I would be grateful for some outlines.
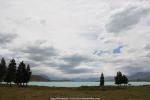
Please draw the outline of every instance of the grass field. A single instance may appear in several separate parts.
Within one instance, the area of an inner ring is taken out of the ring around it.
[[[26,88],[13,86],[13,87],[0,86],[0,100],[51,100],[48,98],[53,97],[100,97],[101,99],[102,100],[150,100],[150,86],[132,87],[102,87],[104,88],[96,87],[89,87],[71,88],[65,88],[45,87],[41,87],[31,86]]]

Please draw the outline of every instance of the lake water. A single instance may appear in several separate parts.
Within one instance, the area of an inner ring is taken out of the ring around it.
[[[99,86],[99,82],[30,82],[27,84],[34,86],[40,86],[55,87],[73,87],[88,86]],[[128,83],[132,85],[130,86],[139,86],[146,85],[150,85],[150,82],[130,82]],[[115,86],[114,82],[105,82],[105,86]]]

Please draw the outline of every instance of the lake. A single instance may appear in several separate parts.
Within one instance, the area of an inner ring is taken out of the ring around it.
[[[29,82],[28,85],[36,86],[40,86],[55,87],[73,87],[88,86],[99,86],[99,82]],[[128,83],[132,85],[130,86],[139,86],[146,85],[150,85],[150,82],[130,82]],[[105,82],[105,86],[115,86],[114,82]]]

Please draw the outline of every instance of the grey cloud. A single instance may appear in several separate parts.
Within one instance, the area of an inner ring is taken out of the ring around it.
[[[83,33],[82,32],[81,37],[85,38],[89,40],[97,40],[99,35],[99,33],[94,31],[88,31],[90,32]]]
[[[59,68],[62,72],[69,74],[73,74],[84,73],[92,72],[92,70],[91,69],[83,68],[75,68],[78,66],[73,65],[72,66],[70,62],[69,64],[63,64],[59,65],[58,69]]]
[[[128,74],[132,74],[131,75],[136,73],[139,72],[143,72],[144,71],[142,67],[139,67],[132,65],[128,66],[127,66],[123,68],[118,69],[121,70],[126,73]]]
[[[0,45],[5,45],[12,42],[17,36],[16,34],[8,33],[0,33]]]
[[[81,55],[77,54],[73,55],[66,56],[68,55],[61,56],[59,55],[58,50],[53,47],[45,47],[40,45],[44,43],[43,42],[39,45],[30,45],[25,48],[26,49],[21,50],[21,52],[28,54],[28,59],[32,61],[32,65],[35,66],[39,65],[37,63],[37,62],[41,62],[40,63],[45,65],[46,66],[52,67],[56,67],[64,73],[71,73],[69,74],[78,73],[84,73],[91,72],[91,70],[84,68],[75,68],[77,67],[81,64],[84,63],[88,63],[86,62],[92,61],[92,59],[86,56]],[[56,59],[51,59],[51,58],[55,58]]]
[[[150,44],[146,44],[143,50],[144,51],[146,51],[147,52],[145,56],[145,57],[150,58]]]
[[[92,61],[92,59],[88,57],[81,55],[77,54],[75,55],[68,55],[70,56],[66,55],[62,56],[62,57],[58,55],[58,56],[55,57],[55,59],[51,59],[50,61],[43,61],[43,63],[45,66],[49,66],[51,68],[55,67],[56,68],[62,72],[66,74],[72,74],[85,73],[92,72],[92,70],[87,68],[76,68],[79,66],[84,63],[85,64],[90,61]]]
[[[115,14],[111,16],[111,19],[109,23],[107,25],[106,23],[106,28],[108,32],[118,33],[124,31],[128,30],[132,28],[132,26],[136,25],[140,20],[142,18],[146,15],[149,14],[150,8],[143,8],[131,7],[127,9],[126,9],[123,11]]]
[[[77,66],[81,64],[82,63],[84,63],[92,61],[93,60],[89,57],[81,55],[76,54],[76,55],[67,56],[60,58],[67,63],[69,64],[67,65],[76,66]]]
[[[84,73],[91,72],[91,70],[85,68],[81,68],[77,69],[76,67],[77,67],[83,63],[86,64],[87,62],[91,62],[93,60],[90,58],[85,56],[79,55],[70,55],[72,56],[67,56],[62,58],[63,61],[67,63],[65,64],[61,64],[59,68],[66,73]]]
[[[123,65],[123,67],[119,68],[116,69],[119,70],[120,70],[124,72],[129,74],[133,74],[139,72],[149,72],[150,70],[150,65],[149,67],[150,63],[149,58],[144,57],[144,58],[133,60],[129,61],[128,64]]]
[[[26,46],[28,47],[24,49],[21,51],[27,54],[28,54],[28,58],[34,61],[42,61],[50,59],[50,58],[58,55],[57,50],[55,48],[51,47],[44,47],[40,45],[36,45],[32,46]]]
[[[86,68],[76,68],[79,66],[84,63],[85,64],[92,61],[92,59],[88,57],[81,55],[78,54],[74,55],[66,56],[58,58],[58,61],[56,62],[51,62],[46,64],[53,67],[56,67],[60,70],[65,73],[71,73],[69,74],[74,73],[85,73],[90,72],[92,71]]]
[[[107,50],[97,50],[93,52],[93,55],[97,55],[100,56],[104,54],[110,54],[111,52]]]
[[[145,45],[144,49],[146,50],[150,50],[150,44],[146,44],[148,45]]]
[[[25,63],[30,65],[30,67],[33,67],[31,68],[39,66],[39,63],[37,62],[29,61],[25,61]]]
[[[147,58],[150,58],[150,50],[146,55]]]
[[[82,68],[76,69],[70,68],[66,70],[65,69],[65,73],[69,74],[73,74],[86,73],[92,72],[92,70],[90,69]]]

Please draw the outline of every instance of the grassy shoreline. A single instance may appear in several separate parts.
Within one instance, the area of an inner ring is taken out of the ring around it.
[[[26,88],[24,87],[19,87],[15,86],[11,87],[7,86],[2,85],[4,86],[0,86],[0,100],[51,100],[48,98],[53,97],[98,97],[102,99],[100,100],[150,100],[150,86],[141,86],[135,87],[137,86],[127,87],[120,87],[108,86],[102,87],[92,86],[74,87],[75,88],[63,87],[48,87],[34,86],[30,86]]]

